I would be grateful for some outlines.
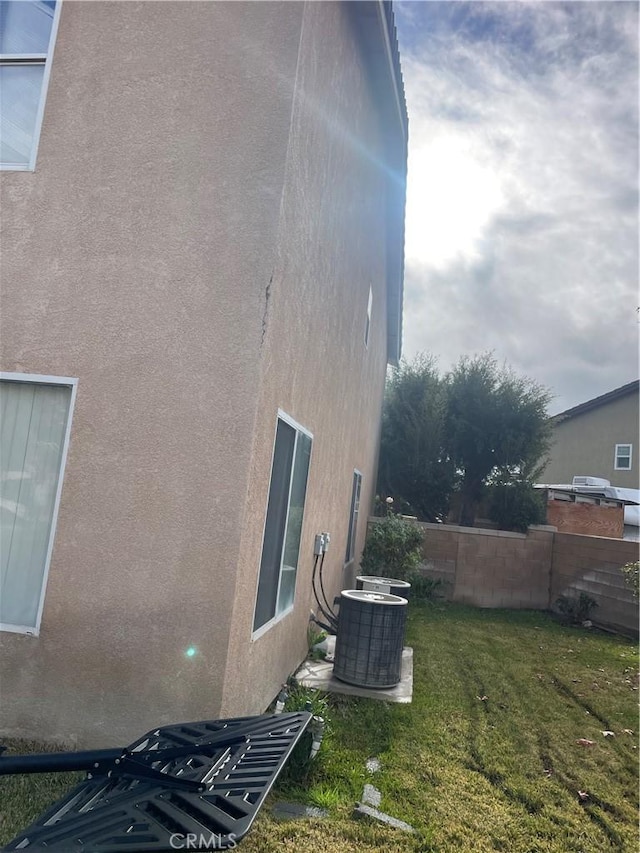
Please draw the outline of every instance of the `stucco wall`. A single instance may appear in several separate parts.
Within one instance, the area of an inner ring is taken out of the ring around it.
[[[238,592],[232,620],[223,713],[259,712],[305,655],[309,609],[312,605],[311,584],[314,533],[328,530],[333,538],[325,563],[329,599],[353,582],[355,564],[343,569],[354,467],[363,473],[360,517],[356,553],[359,560],[374,488],[379,424],[385,376],[386,349],[385,208],[387,187],[380,157],[382,143],[375,97],[347,20],[347,4],[311,3],[305,5],[292,127],[279,228],[278,249],[270,295],[261,368],[261,390],[256,418],[250,481],[239,563]],[[294,610],[255,641],[250,641],[276,417],[279,407],[314,434]],[[368,349],[363,344],[369,286],[373,289],[372,327]]]
[[[550,459],[541,476],[541,482],[553,484],[571,483],[574,475],[583,475],[605,478],[614,486],[626,488],[639,488],[638,444],[639,426],[639,396],[635,392],[578,415],[556,425],[553,434],[553,444],[550,451]],[[633,444],[632,471],[623,471],[614,469],[615,444]]]
[[[219,715],[249,475],[265,462],[274,411],[260,412],[258,446],[249,468],[261,372],[274,376],[297,349],[259,367],[267,289],[272,276],[303,6],[299,3],[64,3],[35,173],[2,173],[2,273],[1,336],[2,370],[78,377],[80,382],[40,637],[0,634],[0,682],[3,731],[99,745],[127,742],[154,724]],[[277,400],[319,432],[318,420],[286,398]],[[190,644],[199,650],[190,660],[183,653]],[[286,342],[285,324],[276,334]],[[274,302],[283,300],[274,284]]]

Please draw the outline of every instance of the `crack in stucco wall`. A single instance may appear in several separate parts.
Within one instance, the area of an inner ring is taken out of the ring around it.
[[[273,276],[272,274],[265,289],[265,302],[262,320],[261,335],[261,347],[263,346],[265,338],[267,325],[267,320],[269,307],[269,303],[271,292],[271,288],[273,281]]]

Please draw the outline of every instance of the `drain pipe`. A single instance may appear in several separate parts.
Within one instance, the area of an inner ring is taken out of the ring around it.
[[[310,725],[310,729],[312,736],[312,742],[309,759],[313,760],[318,753],[323,739],[325,728],[325,720],[320,716],[314,714]]]
[[[280,714],[283,712],[286,701],[288,697],[287,690],[283,687],[278,695],[275,707],[274,714]]]

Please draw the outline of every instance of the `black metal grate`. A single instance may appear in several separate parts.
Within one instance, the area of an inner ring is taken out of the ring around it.
[[[12,841],[4,850],[37,850],[90,853],[167,852],[186,847],[188,837],[197,839],[202,849],[231,849],[248,831],[259,809],[291,752],[312,719],[308,712],[299,712],[182,724],[159,728],[146,734],[125,750],[137,763],[167,775],[167,781],[145,779],[143,774],[90,776]],[[188,780],[203,785],[200,791],[181,789],[174,780]]]

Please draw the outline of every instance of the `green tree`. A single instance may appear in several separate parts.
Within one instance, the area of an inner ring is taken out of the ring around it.
[[[491,353],[473,357],[463,357],[446,377],[447,393],[446,441],[449,457],[460,474],[461,505],[459,523],[465,526],[473,525],[478,504],[488,484],[532,483],[541,469],[540,461],[548,449],[551,431],[546,409],[551,399],[550,391],[529,378],[517,376],[512,370],[498,365]]]
[[[517,480],[510,483],[500,483],[492,484],[489,489],[489,518],[496,523],[500,529],[526,533],[530,524],[544,524],[546,520],[546,507],[543,493],[533,487],[532,483],[526,480]]]
[[[394,499],[394,507],[414,514],[422,521],[433,521],[446,518],[455,479],[455,469],[448,459],[445,447],[445,427],[447,411],[447,388],[432,357],[419,356],[410,364],[404,362],[391,373],[387,383],[383,413],[378,483],[378,491],[382,496],[391,495]]]

